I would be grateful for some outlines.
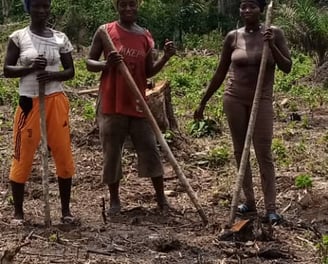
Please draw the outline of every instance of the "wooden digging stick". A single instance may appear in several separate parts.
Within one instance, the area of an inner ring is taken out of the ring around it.
[[[261,61],[254,98],[252,107],[246,136],[243,150],[240,164],[234,191],[229,222],[228,226],[232,226],[235,219],[238,203],[240,199],[240,194],[242,185],[245,175],[247,165],[249,157],[251,143],[258,111],[262,88],[264,80],[265,72],[268,58],[269,48],[269,44],[265,40],[263,48]],[[272,19],[273,5],[273,0],[272,0],[268,6],[266,15],[265,28],[270,28]]]
[[[162,134],[159,128],[155,119],[152,114],[139,89],[124,62],[118,64],[118,68],[125,79],[127,83],[130,90],[134,95],[140,102],[151,125],[157,138],[165,153],[169,161],[186,191],[189,197],[196,208],[199,214],[205,225],[207,225],[208,221],[203,209],[199,203],[196,195],[189,183],[187,179],[183,173]],[[111,51],[115,51],[116,49],[110,37],[107,32],[106,28],[103,26],[99,32],[103,35],[103,40],[106,41],[105,45],[106,49]]]
[[[43,83],[39,82],[39,105],[40,117],[41,139],[41,153],[42,175],[42,181],[44,201],[44,213],[45,226],[48,227],[51,225],[50,211],[49,198],[49,189],[48,166],[48,150],[47,135],[45,107],[45,83]]]

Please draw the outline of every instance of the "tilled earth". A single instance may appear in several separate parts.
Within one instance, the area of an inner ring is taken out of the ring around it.
[[[102,167],[102,155],[97,133],[91,133],[94,122],[85,120],[79,109],[72,109],[71,123],[72,141],[76,166],[72,198],[72,211],[79,221],[73,225],[64,225],[60,223],[60,208],[54,167],[50,157],[50,198],[52,225],[49,229],[43,226],[43,210],[40,154],[36,154],[32,174],[26,188],[25,203],[26,223],[22,226],[11,225],[12,207],[12,198],[9,191],[8,178],[11,156],[12,136],[11,126],[12,110],[5,106],[0,106],[2,114],[0,121],[1,136],[0,141],[1,164],[0,237],[0,255],[4,264],[9,254],[14,253],[13,263],[196,263],[220,264],[227,263],[298,263],[307,264],[320,263],[327,251],[322,242],[321,236],[328,233],[328,186],[327,179],[328,163],[326,130],[328,123],[328,111],[323,107],[310,113],[300,113],[301,117],[310,120],[305,128],[302,121],[290,123],[287,118],[277,117],[275,124],[275,138],[280,138],[284,142],[290,163],[276,162],[278,196],[277,205],[284,218],[282,225],[270,226],[260,221],[263,214],[263,201],[256,163],[253,157],[252,159],[258,204],[259,218],[255,217],[253,223],[225,241],[220,240],[219,235],[229,220],[230,206],[236,173],[229,134],[225,124],[222,129],[222,133],[212,138],[194,139],[182,132],[177,134],[170,146],[181,167],[198,197],[209,220],[209,224],[205,226],[184,190],[171,166],[164,158],[166,192],[172,209],[166,216],[157,210],[152,188],[149,179],[137,178],[136,157],[132,149],[126,149],[123,162],[125,175],[121,188],[121,194],[123,209],[121,214],[111,218],[105,213],[108,208],[108,191],[100,182]],[[223,145],[231,149],[229,161],[221,164],[218,160],[208,159],[210,150]],[[297,189],[295,185],[295,177],[302,173],[311,173],[314,186],[305,190]],[[181,121],[180,130],[185,130]],[[286,109],[285,117],[290,116]]]

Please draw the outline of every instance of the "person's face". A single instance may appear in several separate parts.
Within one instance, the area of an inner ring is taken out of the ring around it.
[[[132,23],[136,21],[137,19],[138,4],[137,0],[119,0],[117,9],[121,20],[123,22]]]
[[[240,5],[240,15],[245,22],[254,22],[258,21],[260,16],[261,12],[260,8],[256,1],[248,0],[250,1],[242,1]]]
[[[39,21],[41,22],[45,21],[49,18],[50,12],[50,0],[31,0],[30,3],[30,14],[31,18],[35,21]]]

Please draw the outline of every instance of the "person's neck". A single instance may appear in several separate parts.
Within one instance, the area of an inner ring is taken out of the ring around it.
[[[250,33],[256,32],[260,30],[262,26],[260,22],[256,22],[258,23],[250,24],[245,25],[245,32]]]
[[[45,23],[33,23],[33,20],[30,25],[30,30],[35,33],[40,33],[40,34],[44,32],[45,32],[46,28],[47,28]]]
[[[118,20],[119,25],[128,30],[134,29],[132,28],[137,24],[134,22],[128,22],[120,20]]]

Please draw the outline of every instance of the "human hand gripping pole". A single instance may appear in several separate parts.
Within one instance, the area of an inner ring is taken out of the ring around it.
[[[169,161],[186,191],[188,195],[198,212],[205,225],[207,225],[208,221],[203,209],[199,203],[196,195],[182,171],[169,147],[162,134],[148,106],[138,88],[134,80],[127,67],[123,61],[120,61],[117,66],[124,78],[127,83],[130,90],[137,99],[139,100],[147,118],[148,119],[159,142]],[[111,39],[106,30],[105,26],[102,26],[100,32],[103,36],[103,40],[107,43],[104,43],[106,48],[111,51],[117,51]]]
[[[44,216],[45,226],[48,227],[51,225],[50,209],[49,200],[49,188],[48,165],[48,153],[47,132],[46,121],[45,98],[45,82],[43,82],[39,81],[39,105],[40,119],[41,141],[41,153],[42,175],[42,184],[43,188],[44,206]]]
[[[267,39],[264,43],[262,54],[261,62],[257,82],[256,89],[254,97],[246,136],[243,150],[234,191],[232,200],[230,217],[228,225],[230,227],[232,226],[236,216],[237,208],[240,197],[240,193],[246,170],[248,158],[249,158],[250,148],[253,134],[259,106],[260,99],[264,80],[265,72],[268,58],[269,48],[269,44]],[[266,16],[265,25],[265,29],[270,28],[272,20],[273,6],[273,0],[272,0],[268,6]]]

